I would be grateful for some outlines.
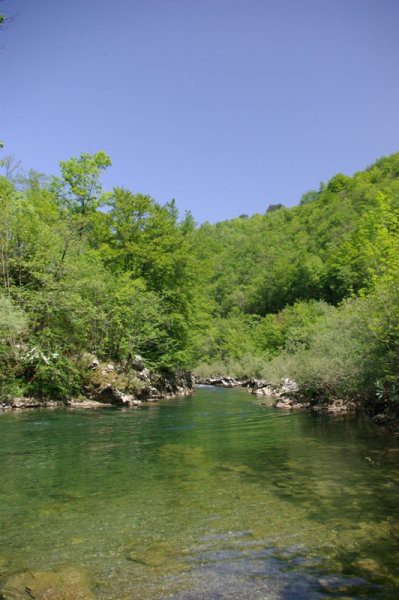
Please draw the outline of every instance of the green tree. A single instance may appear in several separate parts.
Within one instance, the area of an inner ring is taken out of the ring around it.
[[[81,153],[80,157],[73,157],[67,161],[60,161],[61,178],[55,177],[53,179],[52,186],[58,197],[62,205],[68,210],[81,216],[85,216],[94,212],[106,200],[106,196],[99,181],[100,176],[104,170],[112,164],[108,155],[105,152],[101,151],[95,154]]]

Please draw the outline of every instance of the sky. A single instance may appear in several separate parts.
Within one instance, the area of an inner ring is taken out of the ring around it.
[[[399,0],[4,0],[0,10],[15,18],[0,34],[0,137],[5,143],[4,153],[14,155],[27,170],[31,168],[47,174],[59,174],[59,161],[87,152],[107,151],[113,163],[101,180],[108,191],[117,185],[149,195],[162,203],[174,198],[180,211],[190,210],[197,222],[215,222],[245,214],[264,213],[269,204],[282,203],[289,207],[299,202],[301,195],[340,172],[350,175],[367,167],[380,157],[399,150]]]

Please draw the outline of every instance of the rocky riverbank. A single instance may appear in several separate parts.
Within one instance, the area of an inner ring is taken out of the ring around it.
[[[287,378],[283,380],[279,386],[274,386],[261,379],[244,379],[242,380],[226,376],[217,375],[209,378],[196,378],[196,385],[207,385],[226,388],[242,387],[246,388],[248,392],[258,397],[261,405],[270,406],[274,408],[285,410],[305,410],[324,411],[336,414],[341,414],[358,411],[360,405],[354,401],[345,401],[341,399],[328,400],[318,399],[309,400],[301,390],[297,383]]]
[[[137,355],[124,364],[100,362],[95,356],[86,355],[80,360],[85,374],[82,390],[82,395],[76,398],[64,398],[60,400],[54,400],[50,398],[18,396],[5,399],[0,406],[4,409],[57,408],[63,407],[76,408],[100,408],[106,406],[115,406],[133,408],[149,402],[191,395],[193,391],[193,380],[190,372],[167,369],[150,369],[146,367],[143,358]]]

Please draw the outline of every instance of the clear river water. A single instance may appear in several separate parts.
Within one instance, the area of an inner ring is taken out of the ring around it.
[[[203,388],[198,389],[192,398],[167,401],[137,410],[40,410],[0,413],[0,576],[30,569],[48,571],[63,565],[81,565],[93,576],[95,596],[101,600],[118,600],[172,598],[177,600],[226,599],[314,600],[328,598],[399,599],[399,441],[381,433],[360,418],[285,412],[258,406],[255,397],[240,389]]]

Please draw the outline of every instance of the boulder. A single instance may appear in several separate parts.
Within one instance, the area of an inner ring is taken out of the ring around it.
[[[125,394],[111,383],[109,383],[95,395],[98,402],[102,403],[115,405],[122,406],[129,406],[130,401],[133,397],[131,395]]]
[[[131,358],[131,366],[137,371],[143,371],[145,368],[144,361],[141,355],[137,354]]]
[[[149,385],[145,385],[138,391],[137,395],[138,399],[147,401],[159,399],[163,397],[163,396],[160,390],[156,387],[152,385],[148,384]]]

